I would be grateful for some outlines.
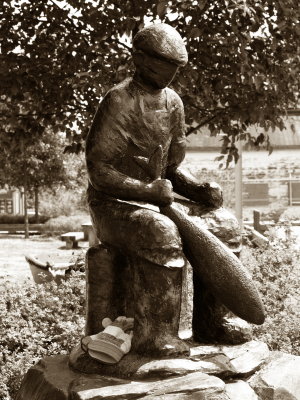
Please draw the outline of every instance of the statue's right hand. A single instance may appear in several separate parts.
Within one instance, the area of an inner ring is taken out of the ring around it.
[[[151,199],[154,204],[157,204],[161,206],[166,206],[172,203],[174,199],[173,190],[173,189],[172,185],[170,181],[166,179],[158,179],[149,184],[149,186],[151,195]]]

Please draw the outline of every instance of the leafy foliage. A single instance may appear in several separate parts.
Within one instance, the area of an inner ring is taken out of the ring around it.
[[[23,188],[24,198],[24,211],[25,237],[28,237],[28,215],[27,211],[28,203],[28,195],[34,193],[35,195],[35,211],[38,218],[38,193],[41,188],[50,187],[67,181],[67,173],[62,155],[63,149],[62,138],[57,135],[48,135],[42,131],[38,139],[31,131],[27,132],[24,125],[19,131],[0,133],[0,145],[1,149],[0,156],[0,162],[1,166],[0,175],[0,186],[8,185],[14,187]]]
[[[61,216],[54,218],[49,219],[42,227],[41,230],[44,234],[51,236],[52,235],[54,236],[62,233],[71,232],[82,232],[82,224],[89,220],[89,215],[75,216],[65,216],[61,215]]]
[[[256,338],[267,343],[271,350],[278,350],[293,354],[300,355],[300,321],[299,316],[300,292],[298,282],[300,273],[299,266],[300,252],[291,247],[291,243],[287,242],[282,242],[277,239],[268,249],[253,249],[246,248],[243,252],[242,262],[252,271],[253,278],[257,285],[262,297],[266,312],[266,321],[262,326],[254,327],[254,333]]]
[[[228,153],[227,163],[238,157],[235,141],[239,139],[247,139],[258,146],[268,139],[263,132],[256,138],[252,138],[247,131],[248,125],[257,124],[264,132],[277,126],[283,128],[281,117],[285,109],[296,102],[295,92],[299,83],[299,59],[297,55],[297,37],[299,33],[296,28],[297,2],[267,1],[220,1],[214,2],[202,1],[196,6],[196,2],[184,1],[179,4],[180,14],[176,22],[182,29],[188,39],[188,50],[190,57],[190,63],[179,78],[183,99],[191,108],[187,116],[187,123],[192,124],[194,120],[198,124],[188,131],[190,132],[206,123],[213,135],[224,131],[222,154]]]
[[[44,191],[40,198],[40,209],[41,213],[48,216],[52,218],[56,218],[60,216],[69,216],[80,213],[85,214],[88,214],[88,211],[86,199],[85,187],[83,185],[83,188],[79,187],[75,189],[68,190],[61,187],[54,191]],[[90,218],[86,215],[86,221]]]
[[[2,52],[0,78],[4,82],[0,94],[3,103],[0,108],[2,129],[5,133],[12,132],[17,141],[21,135],[38,137],[48,126],[51,132],[65,131],[71,142],[66,151],[79,152],[82,148],[82,140],[86,134],[98,102],[110,87],[124,78],[132,68],[130,57],[132,36],[147,23],[161,20],[177,28],[186,40],[190,61],[175,80],[174,86],[182,97],[185,104],[188,133],[198,130],[204,125],[208,125],[212,135],[224,132],[222,155],[228,154],[227,162],[238,157],[235,143],[238,138],[245,139],[259,145],[268,141],[268,136],[263,132],[255,139],[246,131],[250,124],[258,124],[263,131],[277,127],[283,128],[282,118],[288,107],[296,106],[299,87],[299,9],[297,0],[242,0],[195,1],[191,0],[169,1],[104,0],[79,2],[74,0],[61,1],[57,0],[12,2],[4,0],[0,8],[4,21],[0,30]]]
[[[73,274],[68,280],[58,285],[51,283],[35,286],[30,283],[19,285],[7,282],[3,286],[1,290],[0,313],[1,324],[0,329],[0,373],[1,377],[0,392],[0,399],[9,400],[15,397],[23,376],[30,366],[46,355],[65,354],[78,344],[83,333],[84,321],[84,307],[85,303],[84,290],[84,280],[79,272]]]
[[[50,135],[41,135],[40,140],[34,139],[28,134],[27,137],[17,137],[16,133],[10,134],[12,141],[11,143],[4,135],[0,135],[1,152],[0,157],[0,162],[2,166],[0,176],[0,184],[7,184],[16,187],[26,187],[29,191],[36,187],[50,187],[56,184],[66,181],[66,177],[65,168],[62,156],[63,148],[63,141],[61,137]]]

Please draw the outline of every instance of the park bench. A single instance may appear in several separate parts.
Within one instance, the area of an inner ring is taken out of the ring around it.
[[[66,242],[66,247],[70,249],[73,248],[78,248],[78,241],[83,240],[84,240],[84,233],[82,232],[69,232],[61,235],[61,240]]]

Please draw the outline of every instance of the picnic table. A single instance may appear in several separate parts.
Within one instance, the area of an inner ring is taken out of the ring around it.
[[[78,248],[78,241],[83,240],[84,240],[84,233],[82,232],[68,232],[66,233],[61,235],[61,240],[66,242],[66,247],[70,249],[73,248]]]
[[[97,237],[91,222],[87,222],[83,224],[82,225],[82,232],[68,232],[61,235],[61,240],[66,242],[66,247],[70,249],[73,248],[78,248],[78,242],[83,240],[89,242],[89,246],[94,246],[99,244],[99,241]]]

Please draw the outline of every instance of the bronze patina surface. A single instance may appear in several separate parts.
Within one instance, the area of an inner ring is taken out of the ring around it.
[[[174,191],[193,201],[194,208],[198,207],[200,215],[208,211],[221,207],[223,201],[221,188],[216,184],[200,183],[180,167],[185,155],[185,131],[183,104],[178,94],[168,87],[179,68],[187,63],[187,55],[184,43],[177,31],[165,24],[155,24],[140,31],[133,40],[133,59],[136,69],[134,76],[113,87],[105,96],[98,107],[86,144],[86,156],[89,179],[88,198],[93,224],[102,245],[94,254],[91,249],[87,258],[94,260],[88,264],[88,309],[86,334],[91,334],[99,332],[102,318],[106,317],[115,318],[118,314],[134,318],[133,351],[137,353],[167,355],[187,352],[188,348],[178,337],[180,315],[183,271],[192,257],[182,244],[183,232],[172,219],[172,213],[161,213],[159,207],[175,206]],[[197,271],[194,275],[195,293],[194,297],[193,332],[196,340],[215,341],[221,338],[223,311],[212,293],[206,287],[207,283]],[[252,318],[253,322],[262,323],[263,316]],[[263,314],[260,299],[256,300],[260,308],[259,312]],[[218,282],[222,282],[222,276],[217,276]],[[247,310],[243,315],[247,320]]]

